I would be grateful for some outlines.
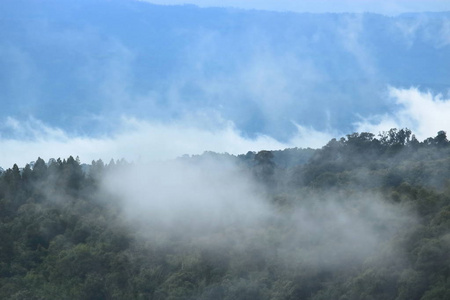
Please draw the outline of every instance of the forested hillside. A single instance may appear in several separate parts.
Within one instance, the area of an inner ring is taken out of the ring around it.
[[[408,129],[393,129],[377,136],[367,132],[350,134],[340,139],[334,139],[321,149],[293,149],[253,152],[236,156],[209,152],[199,156],[185,156],[173,161],[148,164],[112,160],[108,165],[99,160],[84,168],[74,157],[46,162],[40,158],[31,166],[8,168],[0,176],[0,299],[325,299],[450,299],[450,144],[444,131],[423,141],[418,141]]]

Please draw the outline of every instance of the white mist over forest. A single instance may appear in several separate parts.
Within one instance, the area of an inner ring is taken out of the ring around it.
[[[231,158],[211,157],[206,156],[197,161],[181,160],[166,163],[130,165],[107,174],[102,181],[102,191],[110,201],[117,201],[125,215],[124,222],[136,231],[139,236],[150,243],[161,245],[170,244],[172,240],[177,240],[180,247],[189,247],[200,251],[211,250],[221,253],[229,251],[245,252],[252,251],[259,253],[266,259],[275,259],[287,264],[322,267],[332,269],[339,268],[347,264],[362,261],[381,250],[380,245],[395,236],[400,228],[416,225],[416,213],[407,206],[399,206],[387,201],[383,195],[373,192],[346,194],[339,190],[298,193],[293,203],[273,202],[273,196],[264,184],[257,180],[247,168]],[[400,249],[389,249],[392,255],[401,255]]]
[[[411,1],[401,0],[235,1],[193,0],[188,3],[176,0],[1,0],[0,13],[0,299],[72,299],[76,300],[131,299],[178,300],[288,300],[369,299],[421,300],[450,299],[450,143],[447,133],[450,127],[450,8],[448,0]]]

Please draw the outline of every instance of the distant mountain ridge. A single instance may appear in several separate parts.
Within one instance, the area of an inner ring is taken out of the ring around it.
[[[186,113],[204,112],[215,113],[232,122],[246,135],[266,134],[281,140],[287,140],[296,129],[292,122],[320,130],[335,128],[340,132],[349,132],[359,117],[393,111],[392,102],[386,95],[387,86],[408,88],[412,86],[445,94],[450,86],[450,41],[447,35],[450,13],[406,14],[394,17],[372,14],[303,14],[217,8],[199,8],[195,6],[162,6],[136,1],[53,1],[3,1],[0,13],[0,67],[2,71],[0,78],[1,119],[11,116],[21,120],[30,116],[74,134],[103,134],[117,130],[116,118],[125,115],[147,120],[178,120],[186,117]],[[4,136],[13,135],[7,128],[0,128]]]

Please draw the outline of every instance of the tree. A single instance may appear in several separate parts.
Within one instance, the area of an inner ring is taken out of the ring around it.
[[[23,170],[22,173],[22,182],[24,190],[27,194],[27,195],[31,192],[32,188],[32,183],[33,173],[31,168],[29,164],[27,164]]]
[[[47,174],[47,166],[43,159],[42,160],[39,156],[36,162],[33,167],[33,171],[32,174],[34,180],[38,180],[36,179],[42,180],[46,178]]]
[[[267,183],[270,181],[272,181],[275,169],[275,165],[273,161],[273,153],[270,151],[262,150],[256,154],[254,158],[256,162],[255,171],[255,173],[256,177]]]
[[[441,130],[441,131],[438,132],[437,135],[434,139],[435,144],[440,147],[442,147],[447,146],[449,142],[446,136],[446,132]]]
[[[70,156],[65,164],[63,162],[63,171],[62,175],[64,179],[65,185],[69,190],[73,192],[76,191],[80,189],[82,180],[84,179],[84,175],[80,165],[78,161],[76,160],[71,156]]]
[[[4,175],[4,179],[6,184],[6,188],[10,195],[17,195],[20,190],[21,186],[21,180],[22,180],[19,168],[18,168],[17,164],[14,164],[12,169],[7,169]]]
[[[391,128],[388,132],[383,132],[379,134],[381,144],[387,146],[391,147],[394,146],[404,146],[408,144],[411,140],[412,132],[407,128],[401,129],[399,130],[395,128]]]

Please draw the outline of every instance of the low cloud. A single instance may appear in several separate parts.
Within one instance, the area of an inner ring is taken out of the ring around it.
[[[296,147],[305,148],[320,148],[333,138],[339,135],[331,130],[327,131],[318,131],[311,127],[302,126],[294,123],[297,129],[297,133],[291,138],[290,143],[292,145],[296,145]]]
[[[171,159],[187,154],[200,154],[207,150],[220,153],[241,154],[249,151],[272,150],[295,147],[308,148],[320,148],[330,140],[343,134],[332,129],[318,130],[313,127],[301,125],[294,122],[295,131],[283,142],[269,135],[260,134],[250,138],[239,130],[232,121],[221,118],[220,113],[212,111],[193,113],[169,122],[151,121],[129,117],[123,117],[117,121],[116,129],[113,133],[95,136],[73,135],[60,128],[50,126],[39,120],[30,118],[25,121],[9,117],[5,119],[0,127],[0,167],[10,167],[15,163],[22,166],[40,156],[44,159],[73,156],[79,156],[82,162],[89,162],[93,160],[102,159],[107,161],[112,158],[117,159],[124,158],[131,161],[150,161]],[[410,128],[419,140],[435,136],[439,130],[448,130],[450,126],[450,101],[442,95],[429,92],[423,92],[416,88],[400,89],[391,87],[388,92],[392,102],[392,113],[381,114],[362,117],[360,121],[353,124],[354,131],[378,133],[393,128]]]
[[[363,119],[359,122],[355,123],[355,128],[360,132],[364,131],[376,133],[388,130],[392,128],[410,128],[419,140],[435,136],[438,131],[443,130],[448,130],[450,127],[450,99],[446,99],[443,95],[439,94],[436,95],[430,92],[421,92],[418,88],[400,89],[391,87],[389,90],[389,95],[393,102],[394,112],[388,114],[374,115]]]
[[[287,197],[288,206],[281,206],[271,201],[264,189],[257,183],[246,169],[237,165],[232,161],[208,157],[201,160],[189,161],[177,161],[127,166],[108,173],[103,179],[102,191],[106,193],[106,199],[117,201],[125,215],[124,220],[132,227],[138,236],[163,246],[176,242],[178,247],[217,249],[222,254],[232,252],[256,253],[266,259],[293,266],[297,264],[305,266],[312,265],[331,268],[359,261],[372,254],[400,228],[414,221],[414,217],[406,208],[397,206],[384,200],[382,196],[368,193],[345,195],[328,191],[321,193],[311,192],[307,193],[297,192],[294,199]]]
[[[328,135],[319,133],[313,129],[297,125],[298,131],[289,142],[283,143],[267,135],[259,135],[254,138],[247,138],[229,121],[214,122],[208,118],[203,122],[199,121],[200,115],[194,123],[195,115],[184,120],[174,121],[169,124],[160,122],[152,122],[131,118],[123,118],[119,120],[120,126],[113,134],[95,137],[78,135],[74,136],[58,128],[53,128],[38,120],[31,118],[25,121],[7,117],[1,128],[0,143],[0,165],[4,167],[11,167],[15,162],[21,167],[40,156],[44,159],[73,156],[79,156],[82,162],[89,162],[93,160],[102,159],[107,161],[112,158],[117,159],[124,158],[131,161],[149,161],[173,159],[185,154],[200,154],[207,150],[221,153],[240,154],[249,151],[272,150],[293,147],[319,147],[323,145],[330,139]]]

